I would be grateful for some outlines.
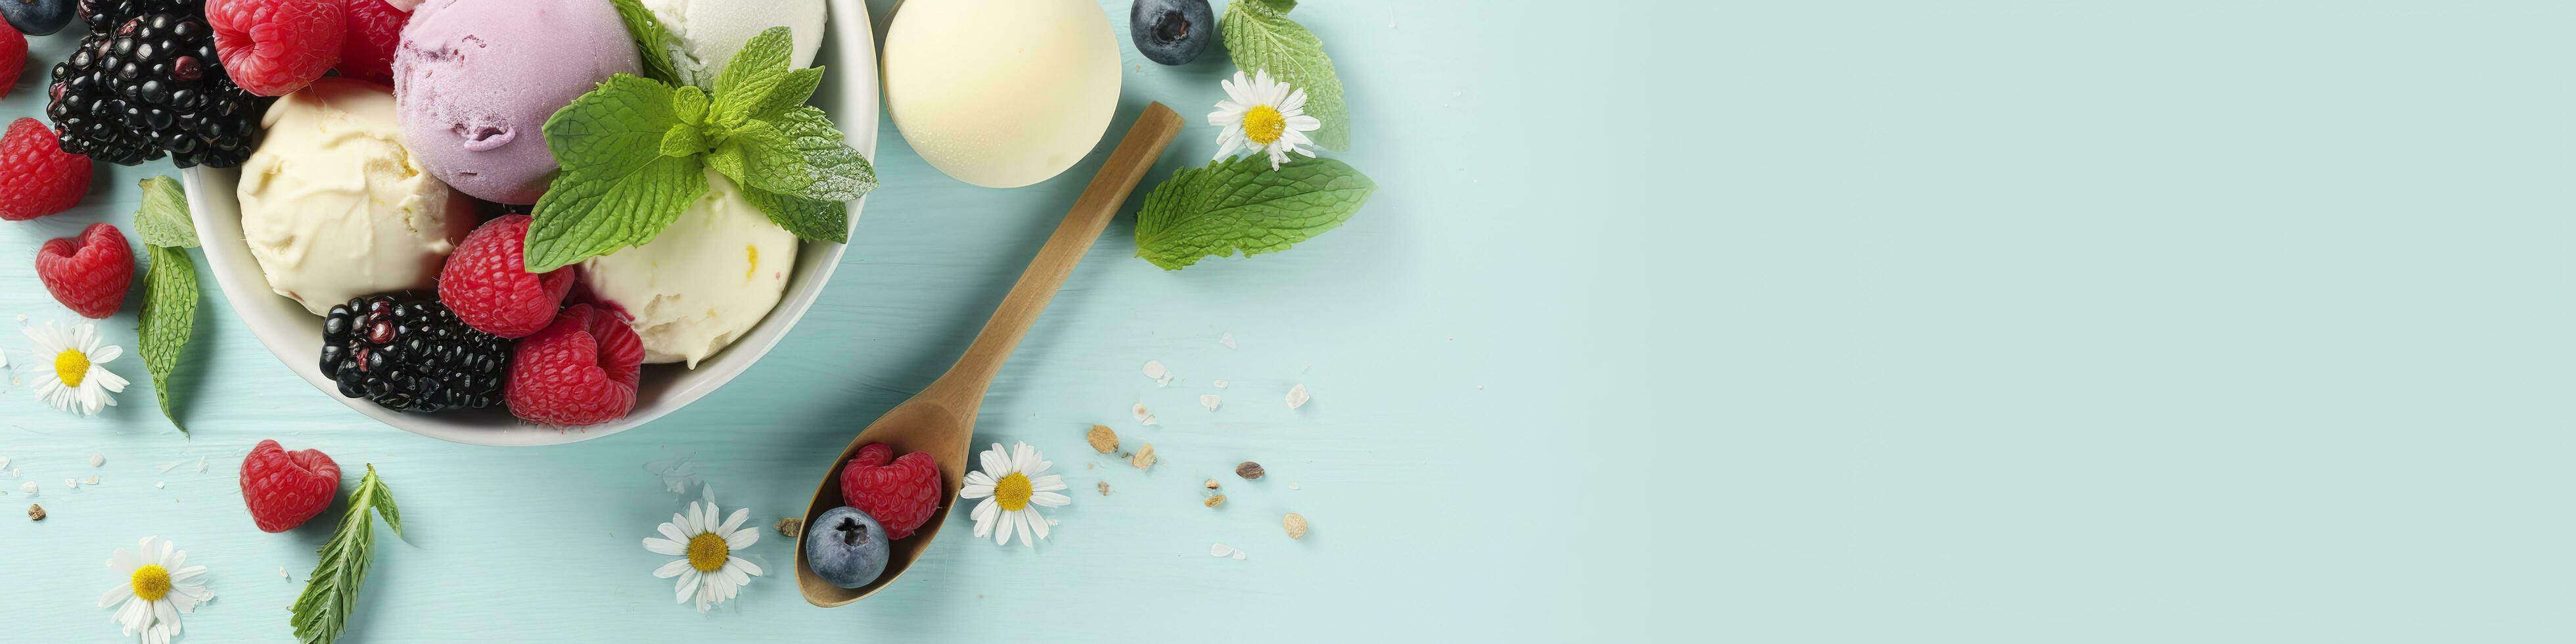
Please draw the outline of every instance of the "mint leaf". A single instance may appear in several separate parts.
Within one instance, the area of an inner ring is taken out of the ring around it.
[[[847,201],[859,198],[876,187],[873,169],[865,158],[847,145],[844,137],[817,108],[800,107],[775,122],[749,121],[732,133],[710,158],[710,164],[738,182],[781,195],[821,201]]]
[[[711,99],[706,90],[693,86],[680,86],[673,95],[673,109],[676,116],[682,124],[696,125],[706,123],[709,112]]]
[[[189,207],[179,181],[167,176],[155,176],[141,181],[142,195],[141,207],[135,215],[134,224],[138,234],[146,245],[179,248],[193,248],[199,246]]]
[[[1303,111],[1322,122],[1313,137],[1318,146],[1335,150],[1348,149],[1351,128],[1343,88],[1318,37],[1285,16],[1295,5],[1294,0],[1234,0],[1219,21],[1224,44],[1236,66],[1248,72],[1268,71],[1272,76],[1306,92],[1308,100]]]
[[[705,138],[698,127],[689,123],[683,122],[672,126],[665,134],[660,144],[660,155],[667,157],[691,157],[705,154],[709,151]]]
[[[763,211],[772,222],[803,240],[846,243],[849,229],[847,205],[841,202],[820,201],[776,194],[749,187],[741,187],[745,199]]]
[[[676,110],[674,92],[670,86],[642,77],[618,74],[553,114],[542,127],[548,147],[567,174],[585,174],[593,176],[625,176],[661,157],[661,143],[673,125],[681,123]]]
[[[775,120],[793,109],[806,106],[823,79],[824,70],[821,66],[790,70],[785,74],[762,102],[753,106],[749,115],[753,120]]]
[[[339,638],[356,608],[358,595],[373,557],[373,522],[368,512],[372,509],[384,517],[400,537],[399,520],[389,490],[369,463],[366,473],[350,497],[342,518],[329,541],[318,551],[319,561],[308,578],[308,583],[291,607],[290,623],[298,640],[304,644],[327,644]]]
[[[752,117],[755,110],[768,101],[786,79],[793,48],[790,28],[781,26],[767,29],[747,42],[718,77],[714,88],[716,121],[720,126],[731,128]]]
[[[642,59],[645,74],[649,78],[669,83],[684,84],[673,63],[673,52],[681,50],[672,35],[655,14],[641,5],[638,0],[611,0],[625,27],[636,44]]]
[[[141,311],[138,348],[152,381],[162,413],[184,433],[187,429],[173,412],[168,379],[176,370],[180,357],[191,338],[199,296],[196,267],[186,250],[147,242],[146,249],[150,262],[145,280],[146,297]],[[146,180],[148,190],[152,181]]]
[[[1146,194],[1136,223],[1137,255],[1167,270],[1179,270],[1209,256],[1228,257],[1239,249],[1245,256],[1282,250],[1339,226],[1353,216],[1376,188],[1374,182],[1338,159],[1296,158],[1272,172],[1267,157],[1253,155],[1210,163],[1206,168],[1182,170]]]
[[[656,155],[633,174],[605,177],[574,171],[558,177],[536,205],[526,243],[525,262],[528,272],[543,273],[589,258],[650,241],[673,222],[686,207],[709,191],[701,159],[694,157],[669,157]]]

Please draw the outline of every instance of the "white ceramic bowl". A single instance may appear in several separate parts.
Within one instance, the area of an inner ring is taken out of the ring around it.
[[[321,320],[290,299],[275,294],[249,250],[242,231],[236,193],[238,171],[198,167],[181,173],[193,216],[214,278],[243,322],[281,362],[331,398],[394,427],[432,438],[479,445],[528,446],[567,443],[600,437],[650,422],[705,396],[736,377],[769,352],[810,308],[847,249],[843,244],[810,241],[803,246],[779,306],[748,333],[692,370],[676,365],[649,365],[643,370],[637,406],[627,418],[606,424],[568,429],[526,424],[498,408],[419,414],[395,413],[362,399],[344,398],[318,368]],[[874,160],[879,110],[878,71],[871,27],[863,0],[830,0],[828,26],[818,59],[829,74],[813,103],[830,113],[855,149]],[[863,199],[847,206],[854,231]]]

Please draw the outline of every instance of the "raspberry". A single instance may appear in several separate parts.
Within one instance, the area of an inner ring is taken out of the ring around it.
[[[411,14],[383,0],[348,0],[346,11],[346,31],[338,68],[340,75],[389,86],[393,83],[390,67],[402,30]]]
[[[207,0],[205,8],[209,26],[213,29],[220,62],[237,86],[261,96],[280,96],[299,90],[316,80],[339,62],[348,27],[341,0]]]
[[[122,233],[111,224],[97,223],[89,226],[78,237],[51,239],[40,247],[35,269],[41,281],[57,300],[80,315],[96,319],[104,319],[116,313],[124,299],[135,269],[135,261]]]
[[[524,420],[551,425],[574,426],[603,423],[625,417],[635,405],[643,351],[638,335],[618,316],[583,305],[573,305],[556,317],[552,325],[518,342],[505,388],[505,399],[513,414]]]
[[[28,43],[24,35],[8,25],[0,23],[0,98],[5,98],[28,62]]]
[[[340,475],[339,467],[328,455],[313,449],[286,452],[275,440],[261,440],[243,461],[240,476],[242,496],[258,528],[266,532],[282,532],[299,526],[325,510],[336,496]]]
[[[88,190],[92,176],[91,160],[83,155],[64,152],[56,139],[55,132],[36,119],[22,118],[11,124],[4,135],[0,135],[0,220],[25,220],[57,213],[77,205]]]
[[[939,471],[935,461],[927,452],[914,452],[888,462],[893,449],[881,442],[864,445],[841,472],[840,483],[845,504],[858,509],[877,519],[890,539],[906,538],[930,519],[942,496]]]
[[[524,271],[524,241],[531,221],[528,215],[506,215],[481,225],[466,237],[443,266],[438,279],[438,298],[469,326],[502,338],[522,338],[546,328],[555,321],[556,314],[575,280],[575,269],[565,267],[540,275]]]

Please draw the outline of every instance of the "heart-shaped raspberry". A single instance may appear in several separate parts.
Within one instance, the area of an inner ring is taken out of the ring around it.
[[[286,531],[304,523],[325,510],[336,496],[341,470],[330,457],[317,450],[285,451],[275,440],[263,440],[255,446],[242,463],[240,481],[244,500],[258,528],[271,533]]]
[[[871,443],[863,447],[841,472],[840,481],[845,503],[877,519],[889,539],[901,539],[909,536],[927,521],[936,509],[942,497],[938,465],[927,452],[915,452],[890,460],[893,448],[881,443]]]
[[[85,317],[102,320],[117,312],[125,298],[135,272],[135,260],[121,232],[112,225],[95,222],[76,237],[53,239],[40,246],[36,262],[36,272],[42,284],[64,306]]]

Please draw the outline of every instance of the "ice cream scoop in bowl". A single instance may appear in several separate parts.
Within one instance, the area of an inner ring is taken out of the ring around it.
[[[327,396],[389,425],[425,436],[470,444],[524,446],[568,443],[602,436],[653,421],[714,391],[743,372],[772,349],[810,308],[844,255],[846,245],[828,242],[802,242],[775,307],[728,345],[693,365],[646,365],[640,380],[635,407],[623,419],[571,429],[524,423],[499,406],[428,413],[400,413],[363,399],[343,398],[336,383],[319,368],[323,320],[296,300],[279,295],[254,254],[246,233],[238,193],[242,178],[241,170],[198,167],[186,169],[181,176],[212,276],[244,324],[279,360]],[[824,81],[811,102],[832,117],[852,148],[873,159],[878,128],[879,94],[873,32],[863,0],[829,0],[827,21],[815,61],[826,68]],[[864,200],[847,203],[848,218],[854,229]]]

